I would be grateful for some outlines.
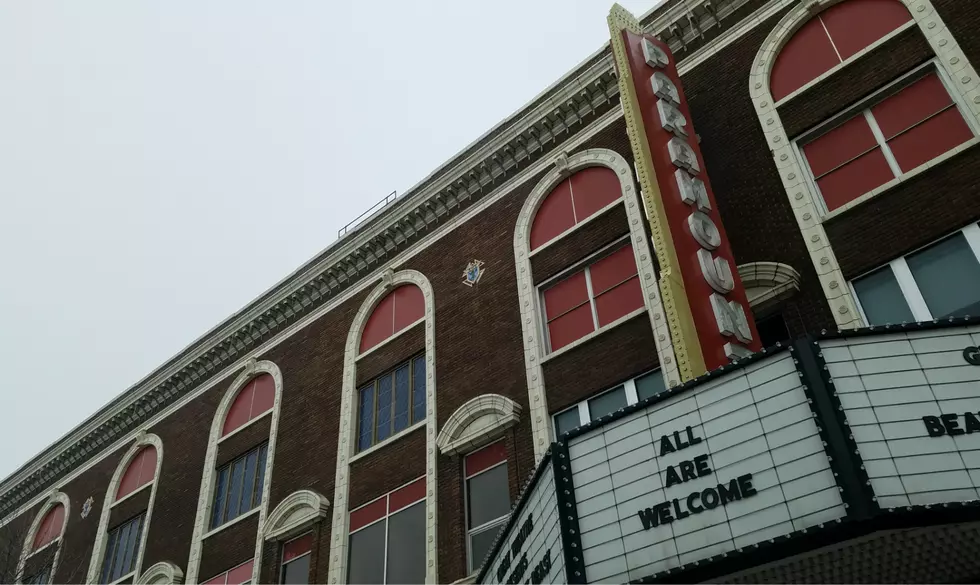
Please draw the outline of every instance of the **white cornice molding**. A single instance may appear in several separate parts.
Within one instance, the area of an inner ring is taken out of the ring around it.
[[[132,386],[0,483],[0,517],[4,517],[75,468],[254,349],[372,273],[379,266],[494,190],[498,185],[547,154],[586,119],[605,114],[618,106],[618,89],[607,43],[526,105],[487,132],[367,222],[333,244],[236,313],[193,342],[153,372]],[[644,27],[676,46],[684,47],[750,0],[670,0],[644,16]]]

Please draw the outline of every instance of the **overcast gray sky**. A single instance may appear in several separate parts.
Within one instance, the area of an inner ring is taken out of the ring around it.
[[[337,229],[393,190],[404,191],[599,48],[608,37],[605,19],[613,0],[264,0],[75,1],[5,0],[0,6],[0,354],[6,365],[0,390],[0,477],[4,477],[221,320],[237,310],[336,239]],[[638,16],[659,2],[655,0],[619,0]]]

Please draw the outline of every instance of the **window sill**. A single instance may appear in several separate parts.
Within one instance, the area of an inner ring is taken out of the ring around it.
[[[275,404],[272,408],[264,412],[227,434],[219,438],[216,444],[220,445],[221,443],[230,438],[243,431],[264,418],[271,415],[275,408]]]
[[[60,541],[60,536],[50,542],[30,552],[25,558],[25,560],[30,558],[39,553],[53,546],[57,545]]]
[[[425,322],[425,317],[423,317],[410,324],[401,330],[364,352],[356,356],[355,361],[356,362],[385,346],[401,336],[412,330],[421,323]]]
[[[123,497],[118,499],[111,504],[109,508],[112,508],[119,504],[126,501],[131,498],[134,497],[152,486],[155,482],[155,480],[141,486],[132,492]]]
[[[624,203],[622,195],[620,197],[599,210],[595,213],[570,228],[537,248],[529,252],[528,257],[529,259],[555,245],[576,231],[606,215],[609,211]]]
[[[622,317],[555,351],[543,357],[540,361],[542,365],[551,360],[555,359],[560,356],[621,325],[647,312],[645,305],[644,307],[635,310]]]
[[[133,578],[133,579],[135,583],[135,571],[133,571],[121,577],[115,581],[114,581],[109,585],[115,585],[124,581],[127,579]]]
[[[966,142],[886,183],[871,191],[862,195],[834,210],[821,215],[821,223],[828,221],[908,181],[932,168],[941,164],[961,153],[972,148],[980,143],[980,137],[974,137]]]
[[[356,461],[367,456],[376,451],[405,436],[414,431],[425,427],[427,421],[424,419],[416,423],[386,439],[352,456],[349,460],[351,464]]]
[[[223,530],[240,522],[247,518],[259,513],[262,508],[262,504],[258,504],[260,505],[245,513],[240,515],[234,519],[214,528],[202,535],[201,540],[206,539]]]

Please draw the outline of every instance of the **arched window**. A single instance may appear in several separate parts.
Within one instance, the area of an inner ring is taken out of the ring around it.
[[[231,406],[225,419],[222,429],[222,437],[227,435],[243,426],[247,423],[272,410],[275,397],[275,383],[273,377],[268,374],[263,374],[254,379],[241,389]]]
[[[772,98],[777,101],[787,96],[903,25],[912,20],[911,14],[899,0],[848,0],[826,10],[804,24],[781,50],[774,64],[771,79]]]
[[[531,227],[530,248],[534,250],[553,240],[621,198],[621,185],[614,171],[606,167],[590,167],[575,173],[557,185],[542,202],[536,213]]]
[[[34,537],[31,552],[33,553],[60,538],[64,527],[65,515],[65,509],[63,505],[59,503],[54,506],[47,512],[42,520]]]
[[[117,501],[136,491],[140,488],[150,483],[154,478],[156,473],[157,459],[157,451],[151,444],[145,447],[133,458],[122,477],[115,499]]]
[[[424,300],[422,291],[415,285],[405,285],[394,289],[378,303],[364,327],[360,342],[359,352],[363,353],[424,318]]]

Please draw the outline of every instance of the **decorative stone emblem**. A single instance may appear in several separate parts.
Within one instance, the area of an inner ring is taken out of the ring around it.
[[[81,518],[83,519],[87,518],[91,511],[94,503],[94,498],[90,496],[83,504],[80,514]]]
[[[473,259],[466,267],[463,274],[463,284],[471,287],[479,281],[483,274],[482,266],[485,265],[483,261]]]

